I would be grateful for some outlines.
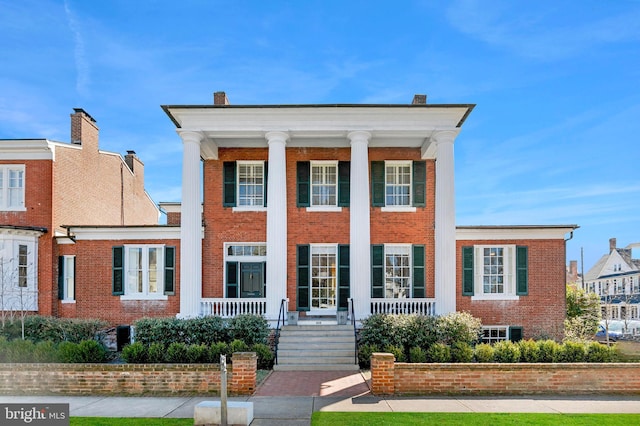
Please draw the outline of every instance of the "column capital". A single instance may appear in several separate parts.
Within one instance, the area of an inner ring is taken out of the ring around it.
[[[460,131],[460,128],[454,129],[435,130],[431,136],[436,145],[440,143],[445,142],[453,143]]]
[[[364,142],[368,144],[369,140],[371,137],[371,133],[367,131],[353,131],[349,133],[348,133],[347,137],[350,139],[351,143],[352,144],[356,142]]]
[[[265,134],[265,138],[267,139],[269,145],[272,142],[281,142],[285,144],[289,139],[289,135],[287,132],[281,131],[270,131]]]
[[[183,141],[183,143],[186,142],[192,142],[201,143],[204,138],[204,137],[203,133],[199,131],[189,130],[177,130],[178,135],[180,136]]]

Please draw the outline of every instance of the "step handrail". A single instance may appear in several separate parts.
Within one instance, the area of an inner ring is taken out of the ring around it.
[[[355,359],[355,364],[358,364],[358,340],[357,333],[355,316],[354,309],[354,299],[350,297],[350,307],[351,321],[353,326],[354,334],[355,349],[354,353]]]
[[[285,312],[287,299],[282,299],[279,312],[279,315],[276,328],[275,335],[274,344],[275,342],[274,359],[275,365],[279,364],[278,363],[278,348],[280,332],[280,323],[282,319],[282,327],[285,323]]]

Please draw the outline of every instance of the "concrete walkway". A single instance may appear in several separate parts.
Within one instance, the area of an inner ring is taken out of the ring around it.
[[[253,426],[306,426],[310,424],[311,414],[316,411],[355,412],[373,411],[378,412],[521,412],[544,413],[640,413],[640,396],[534,396],[512,397],[378,397],[370,395],[367,374],[349,372],[274,372],[260,385],[253,396],[228,398],[232,401],[249,401],[254,403],[254,417]],[[113,397],[91,396],[76,397],[64,396],[0,396],[0,403],[70,403],[70,416],[193,418],[195,405],[202,401],[220,400],[214,397]]]

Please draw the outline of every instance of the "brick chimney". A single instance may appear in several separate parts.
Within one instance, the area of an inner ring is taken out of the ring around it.
[[[85,111],[81,108],[74,108],[74,114],[71,114],[71,143],[74,144],[89,148],[96,151],[98,150],[98,145],[99,129],[95,120]]]
[[[125,162],[131,171],[134,172],[134,165],[135,161],[137,158],[135,151],[131,150],[128,150],[127,153],[124,158]]]
[[[425,105],[427,102],[427,95],[425,94],[415,94],[413,99],[412,102],[413,105]]]
[[[230,104],[225,92],[221,91],[214,93],[214,105],[228,105]]]
[[[616,248],[617,243],[616,238],[610,238],[609,241],[610,253],[614,251]]]

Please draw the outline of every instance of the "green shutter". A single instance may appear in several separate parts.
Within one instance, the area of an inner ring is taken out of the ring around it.
[[[462,296],[474,296],[474,247],[469,246],[467,247],[462,247]]]
[[[385,207],[385,165],[384,161],[371,161],[371,189],[372,195],[371,202],[373,207]]]
[[[350,162],[346,161],[339,161],[338,164],[338,206],[344,207],[348,207],[350,204]]]
[[[371,294],[372,298],[384,298],[384,286],[385,282],[384,261],[384,245],[372,245],[371,251],[372,269],[372,285]]]
[[[415,245],[412,247],[413,255],[413,298],[425,298],[425,245]]]
[[[513,342],[517,342],[523,339],[523,327],[521,326],[510,326],[509,329],[509,339]]]
[[[310,311],[310,271],[309,267],[310,259],[310,245],[297,245],[297,293],[296,295],[297,311]]]
[[[58,299],[62,300],[63,298],[64,300],[64,257],[59,255],[58,260]]]
[[[236,162],[223,162],[223,207],[232,207],[236,206]]]
[[[112,295],[124,295],[124,247],[120,246],[112,247]]]
[[[238,298],[239,293],[238,288],[238,273],[239,267],[238,262],[226,262],[226,298]]]
[[[350,296],[350,271],[349,267],[350,265],[350,249],[349,245],[338,245],[338,310],[348,310],[348,300]]]
[[[310,207],[310,162],[306,161],[297,162],[297,207]]]
[[[268,178],[268,161],[264,161],[263,172],[263,206],[267,208],[267,198]]]
[[[528,295],[528,246],[516,246],[516,295]]]
[[[418,207],[422,207],[426,206],[426,161],[413,161],[413,206]]]
[[[165,253],[164,276],[164,295],[175,295],[175,247],[171,246],[166,246],[164,249]]]

